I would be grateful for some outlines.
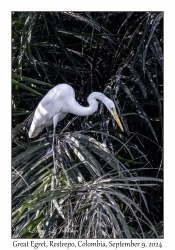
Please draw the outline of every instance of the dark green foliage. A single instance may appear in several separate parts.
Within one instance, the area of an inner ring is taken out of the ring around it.
[[[30,12],[13,12],[12,17],[12,113],[13,138],[12,199],[13,218],[12,225],[12,237],[17,238],[37,238],[41,237],[50,238],[136,238],[140,237],[147,238],[163,237],[162,228],[163,209],[162,198],[162,144],[163,58],[163,13],[159,12]],[[114,101],[125,131],[121,132],[104,106],[100,103],[98,112],[88,117],[75,117],[70,114],[57,125],[57,139],[59,143],[57,150],[57,162],[59,171],[56,177],[53,171],[53,162],[52,153],[45,138],[45,129],[36,138],[29,140],[27,132],[30,126],[34,111],[42,97],[54,86],[64,82],[71,84],[75,90],[77,100],[86,107],[88,95],[94,91],[102,92]]]

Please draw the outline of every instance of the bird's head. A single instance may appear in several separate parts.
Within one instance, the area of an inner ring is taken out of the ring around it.
[[[96,106],[98,105],[96,100],[98,100],[102,101],[105,105],[106,107],[109,111],[116,121],[121,130],[124,131],[118,115],[116,111],[115,105],[113,101],[100,92],[94,92],[90,94],[88,98],[88,101],[90,105],[96,105]]]

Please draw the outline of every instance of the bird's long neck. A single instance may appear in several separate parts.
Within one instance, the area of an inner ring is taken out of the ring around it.
[[[101,94],[103,97],[104,98],[104,95],[98,92],[94,92],[92,93],[88,96],[87,100],[89,104],[89,107],[84,107],[80,105],[76,100],[74,104],[72,107],[71,111],[68,112],[70,113],[81,116],[87,116],[93,114],[96,110],[97,112],[98,107],[98,103],[97,100],[101,100],[102,102]],[[103,100],[104,103],[104,99]]]

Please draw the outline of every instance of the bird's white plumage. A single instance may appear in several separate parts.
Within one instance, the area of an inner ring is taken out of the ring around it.
[[[37,108],[36,109],[33,119],[29,132],[29,138],[34,137],[40,132],[41,132],[44,127],[47,127],[53,124],[53,117],[57,114],[59,114],[59,121],[63,119],[67,114],[69,112],[64,112],[63,110],[66,102],[65,97],[66,96],[71,99],[72,98],[76,99],[75,98],[75,93],[73,89],[70,85],[64,84],[59,84],[50,90],[39,103]]]
[[[89,115],[93,113],[97,110],[98,106],[97,100],[102,101],[113,116],[117,122],[123,132],[123,128],[117,115],[113,101],[108,98],[100,92],[94,92],[89,95],[88,99],[89,107],[84,107],[79,104],[75,99],[75,94],[74,90],[70,85],[63,83],[64,84],[59,84],[50,90],[44,97],[40,102],[35,112],[31,126],[29,132],[29,137],[32,138],[36,136],[41,132],[44,127],[48,127],[54,123],[54,129],[57,122],[61,121],[67,114],[67,113],[71,113],[76,115],[85,116]]]

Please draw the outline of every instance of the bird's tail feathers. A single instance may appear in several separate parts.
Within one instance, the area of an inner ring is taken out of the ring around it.
[[[37,136],[43,129],[43,127],[34,128],[36,127],[32,124],[29,131],[28,136],[29,134],[29,138],[33,138]]]

